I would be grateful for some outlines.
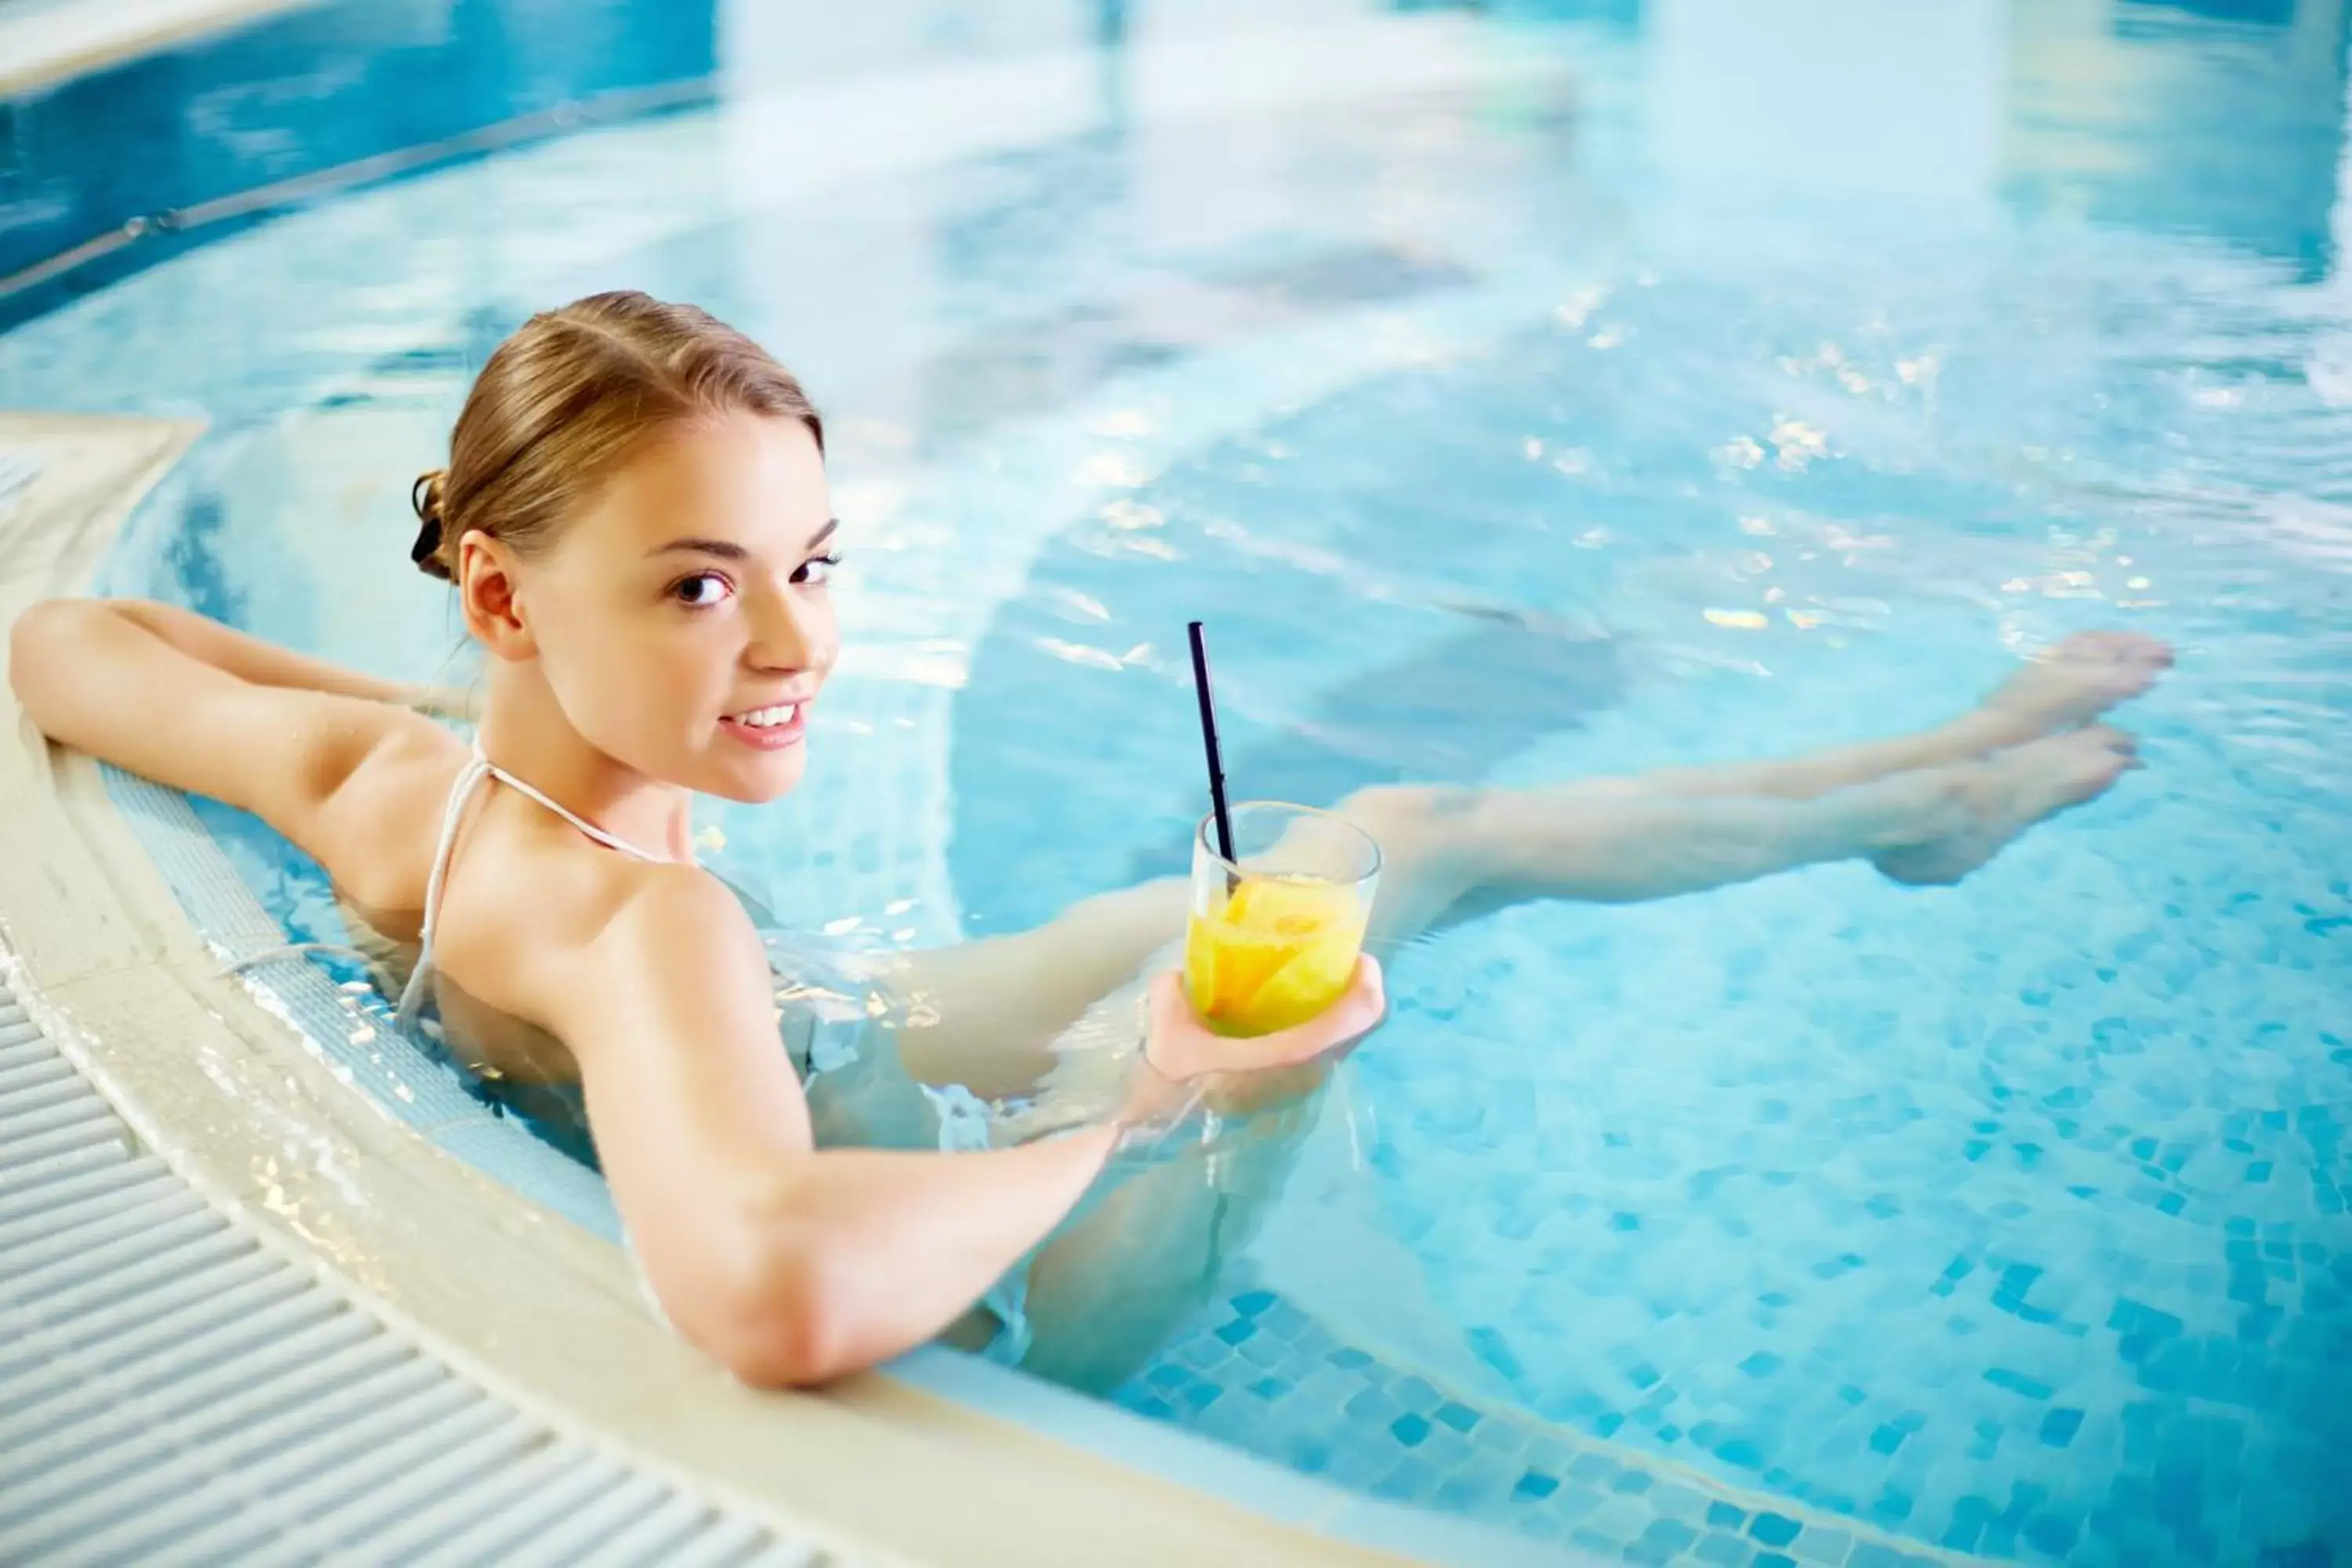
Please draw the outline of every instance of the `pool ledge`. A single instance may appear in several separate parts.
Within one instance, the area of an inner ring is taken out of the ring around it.
[[[867,1374],[819,1395],[748,1390],[652,1322],[619,1249],[507,1192],[380,1111],[242,989],[215,976],[215,961],[110,803],[92,763],[46,747],[8,698],[8,733],[0,742],[0,927],[25,1003],[135,1135],[203,1197],[486,1392],[560,1432],[590,1440],[654,1477],[850,1563],[1373,1563],[1401,1559],[1318,1530],[1345,1513],[1347,1534],[1367,1535],[1362,1500],[1037,1384],[1026,1386],[1028,1405],[1062,1405],[1074,1431],[1112,1420],[1134,1428],[1118,1448],[1167,1447],[1226,1496],[1192,1489],[941,1395],[995,1370],[913,1358],[904,1376]],[[0,510],[0,621],[43,595],[80,590],[125,517],[200,432],[188,421],[0,415],[0,450],[35,457],[39,471]]]
[[[35,5],[0,14],[0,95],[24,94],[44,89],[78,76],[310,4],[311,0],[144,0],[131,5],[116,0],[37,0]]]

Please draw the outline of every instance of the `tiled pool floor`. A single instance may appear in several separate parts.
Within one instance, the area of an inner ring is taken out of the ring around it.
[[[1340,1341],[1296,1304],[1235,1272],[1242,1283],[1115,1397],[1129,1411],[1181,1426],[1379,1498],[1505,1526],[1535,1540],[1653,1568],[1692,1563],[1715,1568],[1927,1568],[1956,1558],[1862,1521],[1817,1512],[1736,1489],[1678,1463],[1496,1409]],[[2012,1531],[2023,1525],[2032,1500],[2012,1500]]]

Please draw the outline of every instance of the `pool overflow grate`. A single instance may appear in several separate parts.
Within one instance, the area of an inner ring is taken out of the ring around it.
[[[138,1142],[0,982],[0,1563],[295,1564],[333,1560],[410,1563],[749,1565],[841,1568],[840,1562],[641,1473],[589,1443],[560,1434],[472,1384],[215,1211]]]

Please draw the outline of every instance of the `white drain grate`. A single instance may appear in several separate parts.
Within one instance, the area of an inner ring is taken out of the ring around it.
[[[356,1559],[383,1563],[643,1564],[678,1568],[838,1563],[632,1469],[588,1444],[553,1432],[463,1379],[218,1214],[149,1153],[0,984],[0,1563],[275,1564]]]

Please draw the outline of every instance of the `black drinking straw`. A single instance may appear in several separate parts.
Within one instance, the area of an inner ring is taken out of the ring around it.
[[[1205,752],[1210,790],[1220,852],[1229,867],[1235,864],[1232,830],[1216,726],[1211,680],[1202,621],[1188,622],[1188,632]]]

